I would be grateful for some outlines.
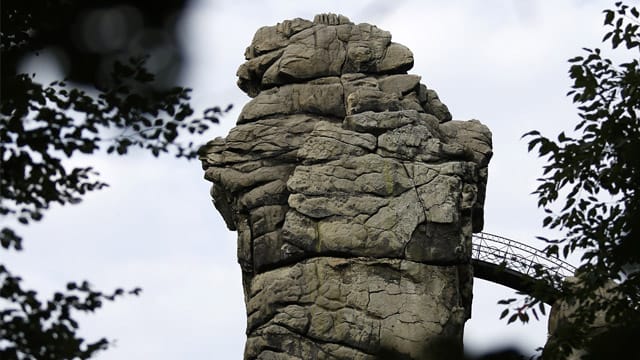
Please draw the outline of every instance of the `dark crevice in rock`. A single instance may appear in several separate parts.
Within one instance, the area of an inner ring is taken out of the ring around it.
[[[312,336],[308,334],[302,334],[295,329],[282,324],[270,324],[265,327],[274,326],[283,328],[290,332],[295,336],[309,340],[313,343],[320,345],[321,351],[329,355],[331,355],[326,349],[322,349],[322,345],[337,345],[343,347],[363,353],[368,355],[375,356],[376,354],[374,348],[372,352],[367,352],[366,350],[350,344],[344,343],[346,342],[331,341]]]
[[[262,267],[260,272],[256,272],[256,274],[260,274],[286,267],[300,262],[323,258],[332,258],[347,259],[364,260],[373,262],[377,261],[396,260],[408,261],[425,265],[444,267],[450,267],[460,265],[470,264],[470,259],[452,260],[443,260],[421,261],[413,259],[409,260],[405,258],[404,254],[400,254],[396,257],[387,256],[381,257],[367,256],[363,256],[351,253],[338,251],[323,251],[320,253],[306,253],[297,257],[289,259],[284,259],[276,263],[267,264]]]

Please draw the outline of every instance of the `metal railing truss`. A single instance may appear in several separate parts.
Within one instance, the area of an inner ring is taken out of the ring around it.
[[[576,268],[570,264],[556,257],[549,257],[543,252],[531,246],[509,239],[499,236],[487,233],[477,233],[473,235],[472,248],[472,259],[480,262],[487,263],[513,271],[523,276],[535,279],[540,273],[535,269],[541,269],[552,275],[561,279],[569,276],[573,276]]]

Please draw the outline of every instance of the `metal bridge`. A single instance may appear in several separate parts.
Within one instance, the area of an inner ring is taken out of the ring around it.
[[[525,293],[530,293],[537,286],[544,286],[547,294],[542,300],[548,303],[552,303],[558,295],[558,289],[563,278],[574,275],[575,267],[555,257],[549,257],[543,252],[531,246],[496,235],[485,233],[473,234],[472,251],[472,263],[474,270],[474,276],[512,288]],[[548,279],[540,279],[540,269],[551,275]]]

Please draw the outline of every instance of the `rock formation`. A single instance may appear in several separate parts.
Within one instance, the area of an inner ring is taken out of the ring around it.
[[[577,321],[579,316],[585,316],[579,312],[586,310],[590,312],[594,309],[593,305],[583,300],[561,298],[554,303],[551,309],[548,321],[548,338],[542,354],[544,359],[578,360],[583,359],[640,359],[640,351],[635,341],[638,337],[640,314],[636,313],[635,320],[629,317],[627,325],[622,326],[617,322],[607,317],[608,308],[600,309],[594,313],[590,321]],[[591,299],[601,304],[607,304],[613,306],[625,303],[624,297],[619,291],[618,285],[613,281],[609,281],[591,293]],[[579,275],[564,278],[565,286],[577,293],[585,293],[584,286],[587,276]],[[561,350],[562,346],[566,348],[565,354]],[[576,343],[582,345],[576,347]]]
[[[242,269],[247,315],[245,359],[375,359],[382,351],[417,360],[430,344],[443,340],[461,347],[463,324],[470,315],[473,276],[470,261],[472,232],[481,230],[488,162],[491,156],[491,132],[478,121],[454,121],[435,91],[420,83],[421,77],[405,73],[413,66],[413,55],[407,47],[391,42],[391,34],[368,24],[354,24],[342,15],[319,15],[312,21],[296,19],[259,29],[245,54],[247,61],[238,68],[238,86],[252,97],[227,137],[214,139],[200,150],[206,179],[213,182],[211,196],[229,228],[238,232],[238,260]]]

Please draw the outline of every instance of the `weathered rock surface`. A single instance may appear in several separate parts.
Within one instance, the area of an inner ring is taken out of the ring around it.
[[[638,331],[638,326],[621,326],[620,322],[614,321],[606,315],[610,309],[604,308],[595,312],[590,320],[578,322],[578,313],[585,308],[585,303],[579,300],[571,301],[564,299],[560,299],[552,305],[548,321],[548,337],[542,354],[545,358],[558,359],[562,348],[567,349],[562,359],[571,360],[614,358],[637,359],[640,355],[640,351],[635,343],[628,343],[632,339],[637,339]],[[593,300],[611,306],[619,305],[624,297],[617,284],[612,280],[591,292]],[[575,290],[579,293],[584,291],[584,275],[579,275],[564,278],[564,285]],[[579,335],[582,347],[575,344],[576,330],[585,331]],[[640,315],[636,313],[635,321],[630,317],[627,324],[637,324]],[[588,308],[593,304],[586,304]]]
[[[238,69],[239,86],[254,98],[246,104],[235,127],[226,138],[211,141],[200,151],[206,178],[213,182],[212,196],[229,229],[238,231],[238,259],[242,269],[248,317],[245,359],[373,359],[381,351],[389,351],[416,359],[427,344],[444,339],[461,344],[463,324],[470,314],[472,274],[470,264],[472,231],[481,231],[488,162],[491,156],[491,132],[478,121],[455,121],[436,93],[419,82],[421,77],[405,73],[413,64],[413,55],[406,47],[391,42],[391,34],[368,24],[354,24],[342,15],[319,15],[312,21],[296,19],[259,29],[246,53],[247,61]]]
[[[343,358],[347,355],[362,359],[372,359],[381,349],[389,349],[418,358],[426,340],[436,334],[455,336],[461,332],[461,326],[464,322],[465,312],[457,283],[448,280],[458,278],[458,269],[452,266],[444,267],[397,259],[384,259],[319,257],[306,260],[289,267],[283,267],[257,275],[252,281],[249,291],[247,331],[250,335],[247,344],[247,358],[259,358],[267,344],[286,349],[288,354],[303,359],[309,358],[309,347],[318,353],[318,358]]]

